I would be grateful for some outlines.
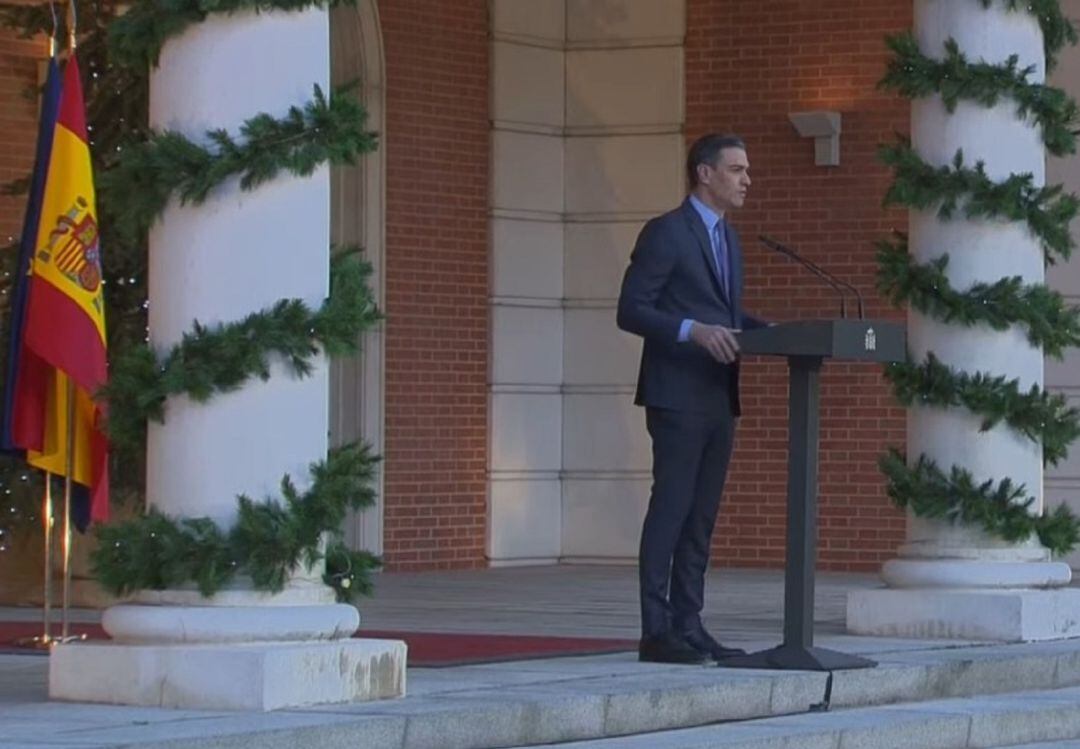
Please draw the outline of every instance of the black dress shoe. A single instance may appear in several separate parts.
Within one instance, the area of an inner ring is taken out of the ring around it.
[[[746,651],[738,648],[726,647],[713,638],[706,630],[701,628],[683,634],[684,641],[697,650],[708,655],[718,661],[737,656],[746,655]]]
[[[709,662],[711,656],[692,646],[675,633],[670,632],[663,635],[654,637],[642,637],[639,644],[639,661],[644,662],[697,665],[701,665]]]

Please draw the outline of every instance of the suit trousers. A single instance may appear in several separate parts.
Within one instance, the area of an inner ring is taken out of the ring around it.
[[[671,629],[681,632],[696,630],[701,627],[700,613],[704,602],[704,579],[709,557],[710,544],[733,447],[735,419],[727,407],[714,414],[646,407],[647,430],[652,440],[653,464],[653,485],[642,532],[639,554],[640,595],[643,636],[656,637]]]

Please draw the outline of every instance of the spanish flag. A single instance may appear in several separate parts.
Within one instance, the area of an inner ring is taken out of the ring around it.
[[[30,281],[30,273],[40,220],[41,207],[61,92],[61,74],[55,57],[51,57],[48,64],[46,81],[41,94],[40,114],[36,153],[27,206],[24,217],[7,325],[9,334],[5,376],[2,421],[0,428],[0,450],[25,459],[26,450],[20,447],[13,433],[15,403],[22,389],[17,387],[21,372],[26,365],[23,357],[23,331]]]
[[[15,444],[27,450],[28,463],[56,474],[65,474],[69,462],[68,433],[73,430],[72,480],[90,489],[90,520],[101,521],[108,517],[107,443],[101,431],[104,413],[91,396],[107,381],[106,344],[100,246],[81,81],[76,58],[72,55],[65,68],[36,231],[22,330],[22,347],[16,386],[12,430]],[[73,409],[69,401],[69,393],[74,395]]]

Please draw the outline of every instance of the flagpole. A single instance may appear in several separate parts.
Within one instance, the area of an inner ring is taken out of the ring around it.
[[[15,645],[45,649],[52,646],[51,628],[52,586],[52,538],[53,522],[52,475],[47,469],[44,473],[44,490],[42,502],[43,546],[43,580],[42,633],[37,636],[21,638],[14,641]],[[56,38],[58,30],[58,24],[55,4],[51,1],[49,5],[52,18],[52,30],[49,36],[48,45],[49,59],[55,58],[56,53]]]
[[[73,639],[83,639],[70,637],[69,620],[69,602],[71,571],[72,519],[72,486],[74,466],[76,404],[76,391],[71,375],[66,375],[67,419],[64,494],[64,519],[62,545],[62,620],[60,642],[66,643]],[[76,47],[77,21],[77,11],[75,0],[70,0],[68,10],[68,53],[73,54]]]
[[[49,59],[56,57],[57,49],[56,38],[58,34],[59,26],[57,11],[54,0],[50,0],[49,7],[52,23],[52,29],[49,38]]]
[[[71,553],[72,531],[71,522],[72,488],[75,442],[75,408],[76,394],[73,380],[68,375],[66,379],[67,400],[67,422],[64,493],[64,518],[62,548],[62,613],[61,642],[69,642],[69,596],[71,572]]]
[[[69,53],[73,53],[76,47],[77,21],[78,20],[75,0],[70,0],[68,12],[68,49]]]
[[[69,614],[70,598],[72,533],[72,501],[74,466],[76,444],[75,437],[76,402],[77,392],[73,381],[70,376],[66,376],[67,418],[64,494],[64,516],[62,540],[62,571],[61,634],[54,642],[66,643],[86,639],[86,634],[70,635],[70,619]]]
[[[43,633],[41,637],[41,643],[43,647],[48,647],[51,643],[52,566],[52,546],[51,542],[53,521],[52,483],[52,475],[46,470],[45,475],[45,486],[43,502],[44,552],[43,607]]]
[[[43,638],[46,646],[51,646],[51,621],[52,575],[52,535],[54,520],[52,494],[52,473],[46,470],[44,474],[45,485],[44,500],[44,555],[45,559],[44,568],[44,601],[43,605],[44,631]],[[57,45],[58,21],[55,4],[50,2],[50,11],[52,18],[52,30],[49,37],[49,53],[50,59],[55,58],[57,51]]]
[[[51,635],[52,562],[51,543],[53,520],[53,506],[51,492],[51,474],[45,471],[45,488],[42,508],[44,535],[43,611],[42,616],[42,635],[24,637],[13,640],[16,646],[44,649],[51,647],[54,641]]]

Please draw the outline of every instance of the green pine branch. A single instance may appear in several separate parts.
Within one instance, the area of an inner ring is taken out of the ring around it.
[[[203,403],[219,394],[235,391],[253,378],[269,379],[271,357],[280,357],[298,378],[311,373],[315,357],[322,351],[332,357],[356,352],[360,334],[380,318],[368,283],[371,268],[350,255],[339,255],[332,261],[330,295],[318,311],[312,311],[300,299],[282,299],[268,309],[251,314],[240,321],[208,327],[197,323],[170,352],[160,357],[147,343],[125,349],[112,358],[108,383],[97,396],[107,404],[106,430],[114,449],[131,452],[143,443],[147,421],[164,422],[167,397],[183,394]]]
[[[904,406],[921,405],[939,407],[962,407],[982,418],[981,430],[986,431],[1003,422],[1021,434],[1042,445],[1044,463],[1056,466],[1067,454],[1069,444],[1080,435],[1080,409],[1070,407],[1064,395],[1049,392],[1034,385],[1026,392],[1022,392],[1018,380],[980,372],[975,374],[954,371],[930,353],[922,364],[900,362],[886,365],[885,375],[892,385],[897,398]]]
[[[115,216],[118,231],[127,238],[138,237],[148,230],[173,195],[183,204],[202,204],[212,190],[228,179],[239,176],[241,189],[250,190],[285,172],[300,176],[308,176],[323,163],[354,164],[357,156],[376,148],[376,135],[365,129],[366,112],[349,93],[349,87],[341,88],[328,100],[320,88],[315,86],[313,99],[302,107],[292,106],[284,118],[276,119],[264,113],[245,121],[240,129],[241,140],[237,141],[223,129],[206,132],[211,148],[201,145],[178,133],[169,131],[151,136],[147,141],[123,148],[117,156],[115,165],[98,178],[100,200],[110,205],[124,207]]]
[[[992,481],[977,483],[971,473],[955,465],[947,475],[930,459],[921,454],[914,466],[909,467],[903,455],[893,448],[880,461],[879,465],[887,480],[887,494],[897,507],[912,510],[917,516],[980,527],[990,534],[1012,542],[1024,541],[1034,533],[1046,548],[1059,555],[1070,552],[1080,540],[1080,521],[1064,503],[1051,513],[1038,516],[1029,513],[1035,498],[1028,495],[1024,486],[1015,484],[1007,478],[996,484]]]
[[[268,12],[272,11],[295,12],[315,7],[321,8],[355,4],[357,0],[136,0],[128,11],[117,19],[110,30],[109,42],[117,64],[134,69],[146,70],[157,65],[163,45],[170,39],[182,33],[192,25],[203,22],[210,14],[232,14],[242,12]]]
[[[257,503],[240,496],[236,525],[224,532],[209,517],[174,519],[156,510],[128,521],[98,527],[96,533],[99,543],[91,558],[94,575],[106,590],[118,596],[145,589],[158,590],[196,585],[203,596],[210,597],[237,575],[250,575],[256,590],[279,592],[298,567],[314,565],[325,556],[319,549],[324,535],[329,537],[324,580],[336,590],[339,600],[348,601],[371,590],[370,572],[381,564],[376,556],[346,549],[341,539],[341,528],[347,512],[371,506],[376,499],[372,485],[378,460],[365,445],[354,444],[331,450],[326,460],[312,465],[310,489],[300,492],[287,475],[282,479],[282,499]]]
[[[1047,68],[1052,70],[1055,65],[1057,53],[1067,45],[1075,45],[1079,38],[1074,24],[1062,11],[1059,0],[1002,0],[1006,9],[1012,12],[1028,12],[1037,19],[1043,34]],[[995,0],[978,0],[984,8],[990,8]]]
[[[959,100],[970,100],[989,109],[1007,97],[1016,103],[1018,117],[1025,120],[1030,117],[1040,126],[1044,143],[1050,152],[1059,156],[1076,152],[1076,139],[1073,132],[1080,114],[1076,103],[1062,89],[1030,82],[1029,78],[1035,71],[1034,65],[1020,70],[1018,55],[1011,55],[1003,65],[969,62],[953,38],[945,42],[945,59],[938,61],[922,53],[914,36],[909,32],[886,38],[887,44],[894,54],[879,87],[896,91],[910,98],[921,98],[939,94],[949,113],[953,112]]]
[[[1057,258],[1068,259],[1075,244],[1068,225],[1077,214],[1080,203],[1075,195],[1064,193],[1062,186],[1036,187],[1030,173],[1012,175],[1002,183],[993,182],[986,174],[984,163],[980,161],[973,168],[965,167],[963,152],[958,150],[951,165],[935,167],[926,163],[906,141],[895,145],[883,147],[879,153],[881,160],[894,169],[894,181],[884,199],[885,206],[900,205],[922,210],[936,207],[938,216],[949,221],[958,211],[970,219],[1002,219],[1025,223],[1041,243],[1046,261],[1052,264]]]
[[[1080,313],[1044,285],[1025,285],[1020,277],[1005,278],[958,291],[947,278],[948,254],[918,266],[908,252],[906,236],[897,240],[878,243],[878,289],[898,306],[907,303],[942,322],[966,325],[986,324],[1000,331],[1012,325],[1024,326],[1030,343],[1057,357],[1080,340]],[[1039,240],[1047,263],[1069,256],[1074,245],[1068,226],[1080,206],[1075,196],[1064,194],[1060,186],[1037,188],[1031,174],[1014,174],[1001,184],[990,181],[981,162],[968,169],[959,150],[950,165],[937,168],[923,162],[907,142],[881,149],[880,158],[893,169],[895,178],[884,203],[920,210],[936,209],[939,219],[948,220],[958,213],[970,219],[1022,221]],[[1019,69],[1019,58],[1011,55],[1003,65],[969,62],[953,39],[947,40],[944,60],[934,60],[922,54],[910,33],[888,39],[894,56],[880,85],[913,99],[938,94],[950,113],[962,99],[989,107],[1008,97],[1017,103],[1017,117],[1038,123],[1048,149],[1057,155],[1074,152],[1078,106],[1060,90],[1030,82],[1034,68]],[[1015,543],[1036,534],[1043,545],[1059,555],[1072,550],[1080,540],[1080,522],[1064,504],[1051,513],[1034,518],[1029,511],[1034,499],[1009,480],[977,484],[968,470],[954,465],[948,475],[924,455],[911,468],[895,449],[880,460],[892,502],[918,516],[977,526],[993,535]],[[902,404],[965,408],[982,417],[982,430],[1003,422],[1042,445],[1045,463],[1057,463],[1080,433],[1080,413],[1060,397],[1034,387],[1022,394],[1018,380],[952,371],[930,354],[924,364],[904,363],[890,365],[885,372]],[[1077,42],[1076,28],[1062,13],[1057,0],[1002,0],[1007,11],[1033,13],[1042,28],[1048,68],[1063,45]],[[995,0],[980,0],[989,9]]]
[[[347,602],[359,596],[371,596],[374,587],[369,575],[355,573],[381,568],[381,559],[370,552],[352,549],[340,539],[334,539],[328,546],[325,553],[325,569],[323,581],[338,592],[338,601]]]
[[[145,343],[146,277],[146,231],[170,197],[198,204],[222,181],[237,176],[248,190],[284,171],[304,176],[323,163],[348,163],[375,145],[374,135],[363,131],[364,111],[339,89],[329,102],[317,88],[313,101],[278,120],[261,114],[245,122],[235,139],[222,131],[207,133],[205,150],[173,134],[155,135],[147,125],[148,74],[165,41],[212,13],[294,11],[356,2],[350,0],[137,0],[133,3],[100,0],[80,7],[79,49],[102,236],[112,381],[103,396],[110,402],[110,423],[118,439],[113,452],[113,476],[141,490],[142,456],[129,450],[141,445],[148,415],[163,415],[167,396],[184,392],[199,400],[242,386],[251,376],[268,377],[270,357],[279,356],[301,377],[321,349],[331,356],[354,352],[361,332],[379,317],[366,281],[370,271],[362,262],[337,258],[331,265],[331,296],[315,313],[294,300],[285,300],[234,325],[196,328],[161,361]],[[367,506],[373,499],[370,483],[375,459],[362,447],[336,451],[313,469],[312,489],[300,493],[286,476],[279,503],[257,504],[242,498],[237,526],[226,534],[206,518],[174,520],[153,512],[130,523],[98,529],[106,540],[95,560],[100,577],[113,592],[195,585],[208,596],[236,574],[249,574],[260,589],[277,589],[298,563],[315,563],[327,537],[325,580],[343,600],[371,591],[368,571],[379,565],[376,557],[347,549],[338,533],[346,508]],[[24,531],[35,523],[34,504],[40,497],[40,477],[15,460],[0,455],[0,488],[14,511],[0,519],[0,547],[12,531]],[[28,39],[53,30],[49,5],[0,4],[0,20]],[[3,187],[22,195],[27,185],[14,182]],[[9,291],[10,278],[0,279],[0,292]],[[63,11],[56,36],[65,37]]]
[[[1031,345],[1044,349],[1045,355],[1061,359],[1066,348],[1080,345],[1080,307],[1069,306],[1062,295],[1043,284],[1025,285],[1019,276],[1003,278],[991,284],[980,282],[961,292],[952,287],[945,272],[949,262],[948,253],[924,265],[917,264],[909,253],[906,236],[900,235],[895,241],[882,240],[877,243],[877,287],[896,307],[909,303],[921,312],[943,322],[971,326],[985,324],[1000,332],[1015,324],[1023,326]]]

